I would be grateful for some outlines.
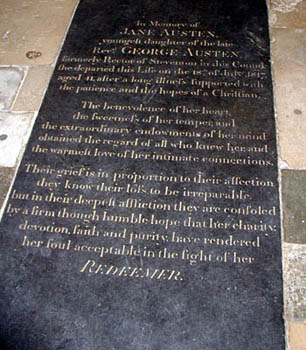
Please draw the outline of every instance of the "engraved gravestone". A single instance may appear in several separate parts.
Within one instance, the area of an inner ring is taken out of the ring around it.
[[[1,225],[1,339],[3,347],[9,349],[99,349],[284,350],[280,235],[276,148],[266,6],[264,1],[211,1],[85,0],[80,3],[69,31],[12,189]]]

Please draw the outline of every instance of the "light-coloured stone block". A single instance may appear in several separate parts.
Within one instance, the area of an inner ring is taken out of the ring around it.
[[[15,98],[23,78],[24,74],[23,70],[18,68],[4,67],[0,67],[0,110],[6,110],[10,109]]]
[[[26,113],[20,114],[6,113],[2,112],[0,115],[0,166],[7,167],[14,167],[28,137],[30,129],[32,123],[33,113]]]
[[[58,54],[60,45],[64,37],[76,5],[79,0],[2,0],[1,4],[0,21],[1,25],[0,30],[0,64],[21,65],[52,64]]]
[[[289,243],[306,244],[306,200],[305,202],[306,194],[306,170],[288,170],[282,170],[281,174],[282,184],[282,200],[284,213],[283,214],[283,224],[284,240]]]
[[[298,29],[273,29],[272,33],[273,37],[272,54],[274,65],[273,65],[275,80],[275,85],[274,89],[275,95],[275,100],[278,117],[279,138],[281,159],[287,163],[292,168],[306,168],[305,136],[306,134],[306,47],[306,30]]]
[[[15,170],[15,168],[4,168],[0,167],[0,206],[1,208],[3,204],[9,189],[14,176]]]
[[[306,28],[306,0],[270,0],[270,22],[273,27],[278,27],[299,28]]]
[[[285,281],[284,285],[285,293],[285,315],[289,321],[306,323],[306,253],[306,245],[291,245],[285,245],[283,250],[284,258],[284,271]]]
[[[289,327],[289,340],[290,350],[306,350],[306,323],[298,323],[290,322]]]
[[[13,107],[13,111],[38,111],[45,91],[48,85],[48,83],[52,74],[53,68],[47,65],[43,65],[41,66],[36,66],[30,67],[24,82],[18,95],[15,103]]]

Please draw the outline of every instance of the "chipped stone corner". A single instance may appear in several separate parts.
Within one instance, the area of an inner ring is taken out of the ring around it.
[[[278,162],[280,171],[281,170],[288,169],[290,168],[288,163],[285,159],[284,161],[279,155],[279,160]]]

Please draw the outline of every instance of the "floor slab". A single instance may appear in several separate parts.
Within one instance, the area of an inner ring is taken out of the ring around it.
[[[8,192],[15,173],[15,168],[0,167],[0,207],[4,206],[3,205]]]
[[[304,323],[298,323],[290,322],[289,327],[289,336],[290,350],[306,350],[306,324]]]
[[[0,166],[5,167],[14,167],[17,163],[17,161],[28,137],[30,131],[30,127],[32,123],[33,113],[21,113],[23,114],[6,113],[2,112],[0,115]]]
[[[287,163],[290,168],[306,168],[306,155],[304,146],[306,130],[306,77],[305,73],[306,69],[306,30],[298,29],[273,29],[272,33],[273,39],[272,49],[275,84],[274,88],[275,96],[275,104],[277,112],[279,133],[279,142],[281,159]]]
[[[273,27],[280,27],[301,28],[306,28],[306,0],[270,0],[270,13],[271,23]]]
[[[2,0],[0,8],[0,65],[19,65],[19,69],[23,70],[24,66],[31,66],[13,107],[14,111],[34,111],[38,108],[56,57],[75,6],[78,0]],[[269,0],[271,5],[270,18],[273,29],[272,33],[276,104],[279,124],[281,156],[286,166],[293,168],[306,168],[305,142],[306,128],[305,78],[306,64],[306,43],[305,34],[306,22],[306,0]],[[287,305],[286,318],[290,319],[288,330],[290,346],[289,350],[306,350],[306,300],[306,259],[305,244],[303,217],[304,210],[303,189],[306,184],[303,172],[282,171],[283,190],[285,241],[291,244],[285,244],[285,271],[284,275]],[[30,128],[33,114],[0,113],[0,147],[1,157],[0,164],[0,204],[1,206],[11,183],[15,171],[14,167]],[[5,108],[10,109],[15,98],[15,90],[9,103],[5,98]]]
[[[17,67],[0,67],[0,110],[9,110],[12,106],[24,76],[24,71]]]
[[[72,15],[78,0],[2,0],[1,4],[0,21],[1,25],[0,34],[0,64],[20,65],[51,64],[54,60],[58,53],[60,44],[62,42]]]
[[[297,322],[306,323],[306,297],[305,299],[306,291],[306,245],[300,245],[286,244],[283,249],[284,259],[285,292],[285,316],[287,320]]]
[[[283,222],[284,240],[288,243],[306,244],[306,200],[305,202],[306,194],[306,171],[298,170],[282,170],[282,190],[283,216]]]
[[[42,101],[43,96],[49,81],[54,68],[48,65],[37,65],[30,68],[16,100],[13,107],[13,111],[37,111],[39,108]]]

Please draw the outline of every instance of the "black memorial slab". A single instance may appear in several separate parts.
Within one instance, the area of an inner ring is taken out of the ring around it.
[[[269,52],[266,1],[207,1],[176,0],[168,1],[128,0],[109,1],[85,0],[80,3],[65,42],[10,195],[1,226],[1,339],[3,347],[9,349],[91,349],[278,350],[284,349],[280,235],[276,148]]]

